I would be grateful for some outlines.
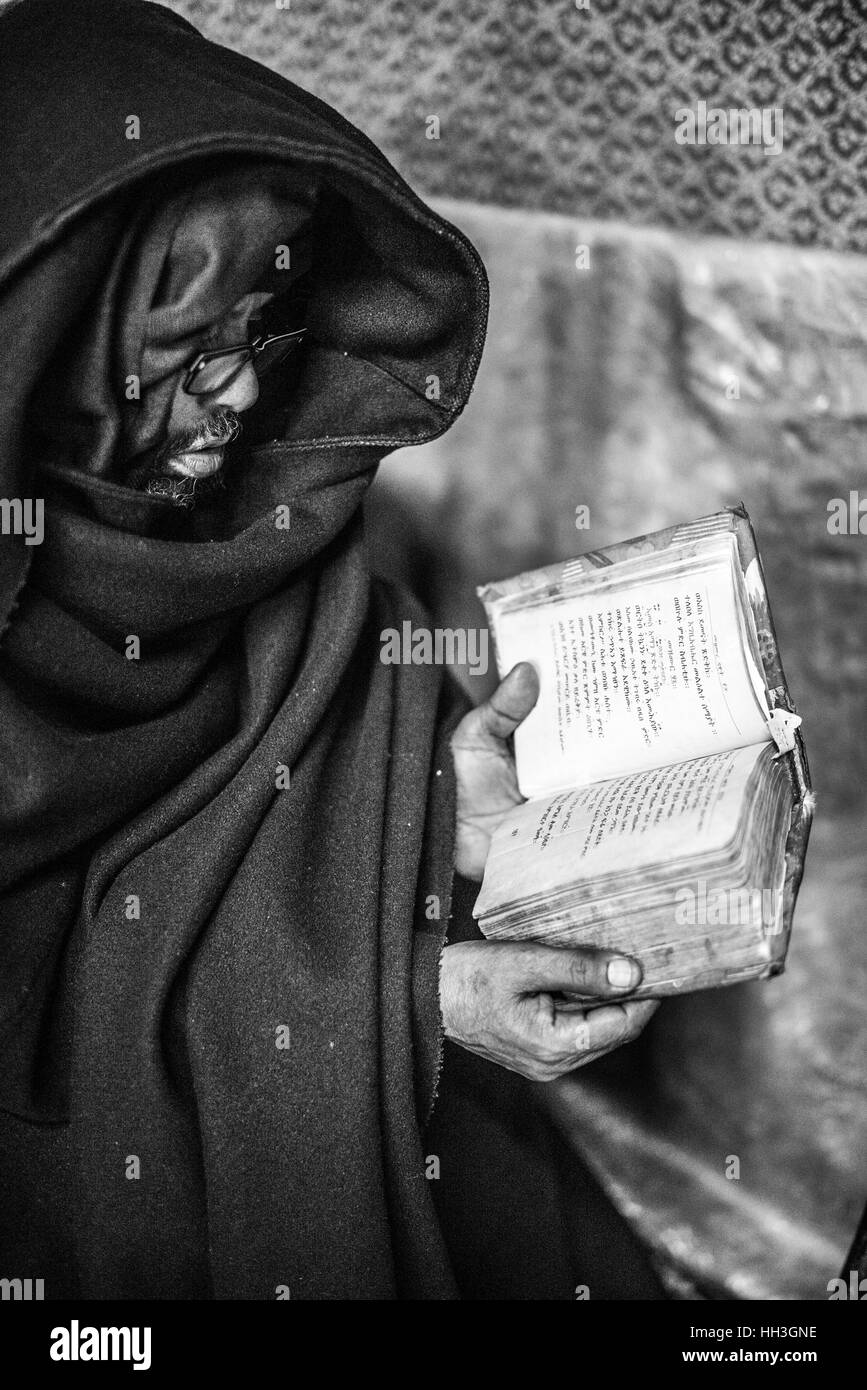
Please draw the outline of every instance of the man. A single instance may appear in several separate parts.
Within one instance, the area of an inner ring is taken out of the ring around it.
[[[596,1188],[543,1127],[516,1073],[548,1080],[634,1037],[654,1007],[628,1001],[641,967],[608,954],[484,943],[467,915],[494,826],[518,797],[508,739],[537,697],[533,670],[518,666],[487,704],[470,713],[440,669],[383,665],[377,634],[421,613],[409,598],[369,578],[360,506],[383,453],[442,433],[465,405],[482,348],[487,301],[484,269],[469,242],[415,198],[371,143],[320,102],[237,55],[211,45],[172,13],[142,0],[23,0],[2,19],[4,186],[10,193],[0,252],[5,397],[0,432],[3,495],[44,501],[45,544],[6,534],[0,559],[3,927],[0,1116],[1,1237],[8,1268],[46,1281],[47,1296],[209,1298],[568,1297],[591,1265],[598,1295],[658,1296],[653,1275]],[[602,1004],[588,1013],[561,1004],[565,989]],[[458,1046],[443,1066],[443,1033]],[[586,1263],[601,1240],[608,1259]]]

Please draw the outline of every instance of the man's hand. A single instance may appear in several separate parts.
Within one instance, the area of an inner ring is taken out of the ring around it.
[[[658,1006],[656,1001],[633,1001],[627,997],[642,979],[639,963],[606,950],[553,948],[533,943],[468,942],[448,946],[442,955],[440,998],[446,1035],[466,1048],[534,1080],[549,1080],[598,1058],[637,1036]],[[538,700],[538,678],[530,663],[518,663],[488,700],[465,716],[452,738],[457,787],[456,871],[468,878],[481,880],[492,835],[506,814],[521,801],[509,738]],[[575,998],[613,1001],[591,1009],[583,1009]]]
[[[492,834],[506,814],[523,800],[518,788],[514,760],[508,740],[536,703],[539,692],[538,676],[531,664],[524,662],[516,665],[489,699],[466,715],[457,726],[451,743],[457,784],[457,827],[455,867],[464,877],[481,881]]]
[[[440,1000],[446,1036],[471,1051],[535,1081],[548,1081],[598,1058],[638,1036],[659,1002],[623,999],[642,979],[639,963],[608,950],[553,948],[534,943],[467,942],[450,945],[443,951],[440,980]],[[563,998],[562,994],[612,1001],[587,1010]]]

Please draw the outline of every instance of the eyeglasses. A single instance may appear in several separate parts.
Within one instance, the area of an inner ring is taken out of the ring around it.
[[[248,363],[252,362],[258,376],[262,376],[280,363],[303,342],[308,329],[304,327],[290,332],[279,334],[261,334],[250,342],[199,353],[189,367],[183,383],[183,390],[190,395],[204,395],[227,389]]]

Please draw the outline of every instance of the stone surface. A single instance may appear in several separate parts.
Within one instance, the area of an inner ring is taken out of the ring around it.
[[[785,975],[774,980],[666,1001],[639,1042],[548,1090],[548,1096],[561,1123],[619,1204],[675,1273],[707,1296],[752,1299],[826,1299],[828,1280],[839,1275],[867,1194],[867,1107],[864,1078],[867,1049],[867,948],[863,926],[867,875],[864,819],[827,817],[815,827]]]
[[[570,0],[375,0],[280,0],[176,0],[170,4],[211,37],[269,65],[332,103],[378,142],[408,180],[430,193],[713,233],[867,251],[867,102],[867,3],[863,0],[637,0],[588,0],[582,9]],[[783,153],[769,156],[755,146],[688,146],[675,143],[675,112],[700,100],[721,108],[783,108]],[[426,121],[433,114],[440,119],[440,139],[426,138]]]
[[[867,805],[867,535],[830,534],[828,504],[859,489],[867,517],[867,259],[673,235],[440,201],[438,207],[469,233],[484,257],[492,284],[491,329],[471,405],[449,434],[425,448],[396,453],[382,466],[381,481],[413,516],[419,540],[433,548],[426,583],[439,616],[468,623],[482,621],[473,586],[744,500],[756,530],[790,689],[803,717],[820,813]],[[590,506],[590,529],[574,528],[578,505]],[[589,269],[576,270],[575,246],[588,246]]]
[[[864,929],[867,827],[867,535],[832,535],[827,503],[855,489],[867,501],[867,261],[854,257],[651,233],[551,216],[440,202],[482,250],[492,282],[491,330],[475,393],[465,414],[443,440],[386,459],[370,500],[377,562],[423,589],[439,626],[483,623],[473,585],[745,500],[756,529],[789,685],[802,715],[819,805],[785,974],[777,980],[666,1001],[643,1040],[549,1091],[559,1121],[663,1260],[669,1279],[687,1296],[821,1299],[844,1258],[866,1195],[867,936]],[[590,529],[574,529],[577,505],[590,506]],[[589,246],[589,269],[576,270],[575,247]],[[741,1162],[738,1181],[724,1176],[730,1154]]]

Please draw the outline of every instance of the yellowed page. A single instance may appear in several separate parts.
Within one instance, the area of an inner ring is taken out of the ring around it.
[[[620,583],[614,566],[603,580],[550,602],[512,608],[497,621],[496,638],[501,671],[524,659],[533,663],[541,679],[539,703],[515,734],[519,787],[527,798],[769,740],[767,722],[749,673],[734,585],[730,537],[724,537],[707,552]]]
[[[528,887],[540,895],[617,873],[627,861],[630,872],[678,861],[685,854],[699,856],[726,846],[735,838],[749,776],[767,745],[754,746],[607,781],[527,802],[511,811],[495,832],[487,860],[483,886],[473,914],[480,918],[527,895]]]

